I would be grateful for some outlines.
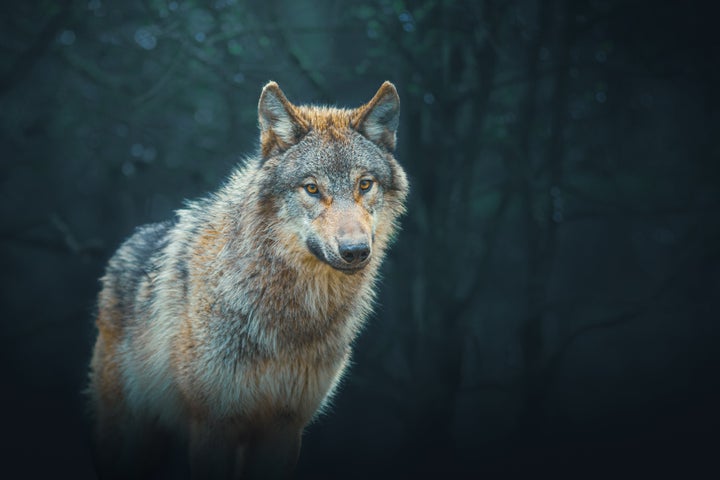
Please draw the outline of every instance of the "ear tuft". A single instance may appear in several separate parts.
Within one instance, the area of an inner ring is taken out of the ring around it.
[[[258,107],[258,115],[261,134],[261,143],[262,155],[266,158],[274,151],[282,151],[297,143],[307,130],[307,125],[299,116],[294,106],[289,102],[276,82],[271,81],[265,85],[260,97]]]
[[[385,81],[370,102],[359,108],[353,121],[353,127],[371,141],[389,151],[394,151],[396,144],[396,132],[399,124],[400,102],[399,96],[395,87],[391,82]]]

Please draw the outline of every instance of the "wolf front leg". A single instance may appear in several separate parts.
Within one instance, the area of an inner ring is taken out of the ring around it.
[[[93,372],[89,389],[90,399],[90,409],[93,417],[92,448],[93,461],[99,479],[136,479],[151,478],[165,459],[167,452],[167,440],[150,419],[131,413],[127,404],[123,393],[120,372],[116,362],[108,360],[108,356],[103,352],[104,344],[102,338],[97,342],[93,363]]]
[[[290,478],[298,458],[301,444],[302,426],[277,426],[239,433],[233,426],[232,422],[225,423],[217,422],[211,424],[196,422],[191,425],[190,448],[190,462],[192,479],[240,479],[245,480],[268,479],[285,479]]]
[[[152,426],[130,416],[125,415],[111,418],[100,416],[94,438],[93,450],[95,466],[99,478],[103,480],[122,479],[127,480],[153,478],[164,468],[169,450],[169,437]]]
[[[247,437],[233,430],[230,423],[218,421],[214,422],[193,421],[190,427],[189,454],[191,477],[195,480],[207,479],[213,480],[240,479],[247,446]]]
[[[249,443],[245,454],[242,479],[285,479],[290,478],[298,459],[301,445],[302,426],[292,425],[275,425],[271,427],[256,431]]]

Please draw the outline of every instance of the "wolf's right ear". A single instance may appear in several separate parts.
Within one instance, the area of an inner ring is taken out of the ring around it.
[[[400,102],[399,96],[395,87],[391,82],[385,81],[370,102],[358,109],[352,124],[354,128],[371,141],[389,151],[394,151],[396,143],[396,131],[399,124]]]
[[[288,101],[276,82],[271,81],[264,87],[259,100],[258,109],[259,122],[261,133],[261,148],[263,158],[267,158],[275,151],[282,151],[297,143],[308,130],[308,126],[298,114],[295,107]]]

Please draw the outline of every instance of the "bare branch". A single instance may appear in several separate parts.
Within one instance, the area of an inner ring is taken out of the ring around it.
[[[178,68],[181,64],[183,46],[181,44],[176,50],[166,70],[163,74],[148,90],[134,98],[132,101],[134,105],[142,105],[155,96],[162,90],[163,90],[168,81],[173,77]]]
[[[327,89],[318,77],[315,69],[311,69],[305,64],[300,56],[287,37],[286,30],[281,28],[276,32],[281,44],[280,50],[286,52],[292,63],[309,82],[320,95],[320,102],[329,102],[332,97]],[[279,23],[277,10],[278,10],[277,4],[273,4],[271,10],[274,22],[272,23]]]
[[[610,318],[601,321],[590,323],[581,327],[570,333],[560,345],[553,355],[547,361],[544,369],[549,379],[556,373],[559,366],[572,345],[577,339],[588,333],[599,330],[607,329],[626,324],[647,312],[647,305],[651,305],[659,299],[663,298],[672,287],[674,283],[681,274],[681,270],[679,269],[664,279],[651,294],[644,299],[633,303],[634,307]],[[685,265],[686,261],[685,257],[692,252],[695,248],[689,248],[685,255],[681,257],[678,263],[680,265]],[[696,232],[691,232],[691,236]]]
[[[60,56],[67,64],[89,80],[97,84],[116,92],[123,86],[123,80],[116,75],[111,75],[99,68],[94,64],[86,60],[75,52],[69,49],[65,49],[61,51]]]
[[[572,345],[577,339],[585,335],[594,331],[607,329],[626,324],[637,317],[643,314],[645,310],[641,308],[637,308],[623,313],[614,318],[603,321],[587,324],[577,329],[566,337],[560,346],[548,360],[545,367],[546,373],[551,376],[557,371],[557,369]]]
[[[489,269],[487,268],[493,254],[500,224],[504,217],[511,199],[513,191],[512,186],[508,183],[505,187],[498,206],[493,216],[487,223],[483,243],[485,247],[483,254],[476,264],[476,274],[471,284],[464,294],[457,299],[452,309],[447,313],[446,318],[455,319],[459,318],[471,305],[477,294],[483,286],[485,279],[485,275]]]
[[[58,233],[60,238],[37,238],[12,232],[0,232],[0,241],[15,243],[25,246],[60,253],[70,253],[74,255],[86,255],[96,257],[104,255],[104,243],[98,239],[91,239],[83,241],[79,241],[67,223],[60,218],[57,214],[50,215],[50,226]]]
[[[62,27],[66,24],[71,12],[71,0],[62,0],[59,13],[52,17],[41,31],[31,46],[17,57],[5,75],[0,78],[0,95],[5,94],[21,81],[24,76],[28,73],[49,47]]]

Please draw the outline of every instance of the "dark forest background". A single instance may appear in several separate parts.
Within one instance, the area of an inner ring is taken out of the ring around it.
[[[184,201],[215,189],[239,158],[257,149],[256,101],[266,80],[277,80],[291,101],[356,106],[369,100],[384,79],[396,83],[403,105],[397,156],[410,175],[412,191],[402,231],[385,264],[377,308],[356,345],[354,364],[330,411],[307,430],[297,473],[299,478],[468,478],[559,473],[583,479],[597,472],[619,477],[672,471],[691,478],[704,468],[717,467],[720,388],[720,161],[718,96],[720,48],[711,2],[591,0],[254,1],[91,0],[5,2],[0,12],[0,268],[3,467],[21,472],[17,478],[94,478],[83,419],[83,390],[94,334],[93,303],[105,262],[136,225],[168,218]]]

